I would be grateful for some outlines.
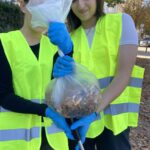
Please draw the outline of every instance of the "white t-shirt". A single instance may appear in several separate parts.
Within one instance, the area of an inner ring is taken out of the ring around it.
[[[138,37],[134,22],[130,15],[129,15],[125,13],[123,13],[122,18],[122,36],[120,41],[120,45],[128,45],[126,44],[138,45]],[[95,27],[93,27],[89,29],[85,29],[86,34],[88,39],[89,46],[91,47],[95,31]]]

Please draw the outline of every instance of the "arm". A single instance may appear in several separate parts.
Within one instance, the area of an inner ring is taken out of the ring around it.
[[[129,15],[124,13],[123,15],[122,13],[122,36],[120,42],[119,53],[118,64],[115,77],[112,82],[105,91],[102,96],[103,100],[101,105],[99,109],[99,111],[103,110],[108,105],[116,98],[119,96],[126,87],[128,84],[131,74],[132,69],[134,64],[135,64],[137,52],[138,42],[138,37],[133,20],[132,19]]]
[[[0,106],[11,111],[17,112],[19,113],[32,114],[36,114],[41,116],[45,116],[45,111],[47,107],[47,105],[45,104],[39,104],[29,101],[26,100],[16,95],[15,95],[13,87],[12,78],[12,76],[11,69],[4,53],[3,48],[1,42],[0,43]]]
[[[137,50],[137,46],[135,45],[124,45],[120,46],[120,52],[119,56],[118,65],[117,69],[116,74],[113,80],[106,90],[105,91],[102,96],[102,100],[103,99],[99,108],[98,111],[101,111],[109,105],[113,100],[119,96],[126,87],[127,86],[131,75],[132,69],[134,65],[136,60]]]

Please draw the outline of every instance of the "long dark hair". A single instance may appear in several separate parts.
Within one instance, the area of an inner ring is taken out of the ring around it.
[[[72,31],[78,28],[81,24],[81,22],[79,18],[74,14],[72,10],[71,9],[67,18],[68,26],[70,31]],[[105,15],[104,10],[103,12],[104,6],[104,0],[96,0],[96,2],[97,6],[95,15],[97,19],[97,20],[101,17]]]

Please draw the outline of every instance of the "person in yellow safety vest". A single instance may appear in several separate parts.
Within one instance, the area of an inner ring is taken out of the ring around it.
[[[44,100],[46,88],[51,79],[51,76],[53,73],[53,77],[56,77],[53,70],[53,64],[61,63],[65,66],[68,62],[72,62],[74,60],[69,56],[59,57],[57,51],[58,48],[50,42],[50,39],[46,36],[41,33],[47,29],[47,28],[38,24],[34,29],[31,23],[32,13],[30,13],[26,7],[29,1],[30,0],[18,0],[21,11],[25,14],[23,27],[19,30],[13,31],[6,33],[0,33],[0,150],[53,150],[69,150],[68,143],[68,139],[74,139],[68,124],[65,118],[46,105]],[[65,44],[63,43],[59,45],[64,54],[70,55],[71,50],[72,52],[73,44],[71,38],[64,23],[60,28],[62,33],[61,40],[65,41]],[[38,19],[43,20],[39,18],[36,18],[37,23],[39,23]],[[68,72],[73,70],[70,67]],[[65,71],[63,74],[65,75]]]
[[[68,24],[70,28],[72,38],[74,47],[73,50],[73,57],[75,61],[83,65],[88,68],[91,72],[95,74],[99,82],[101,88],[102,96],[102,101],[99,108],[96,113],[100,114],[99,115],[99,119],[95,120],[96,118],[94,113],[90,115],[82,117],[71,125],[72,130],[78,129],[81,139],[84,144],[85,150],[95,150],[95,146],[97,150],[130,150],[131,148],[129,140],[129,127],[136,127],[138,123],[138,117],[141,94],[142,83],[143,79],[144,69],[140,67],[135,65],[138,43],[138,38],[133,20],[129,15],[124,13],[108,14],[104,14],[103,10],[104,0],[73,0],[73,1],[70,13],[68,17]],[[75,148],[75,144],[69,141],[70,145],[70,149],[74,149],[79,150],[79,144]],[[48,36],[51,38],[52,33]],[[54,32],[53,37],[55,34],[55,28]],[[59,23],[54,24],[58,25]]]

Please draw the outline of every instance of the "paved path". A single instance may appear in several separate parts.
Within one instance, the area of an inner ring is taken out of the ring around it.
[[[148,49],[147,47],[147,51],[146,53],[146,48],[144,47],[139,47],[138,49],[138,53],[137,57],[141,58],[150,59],[150,46]]]

